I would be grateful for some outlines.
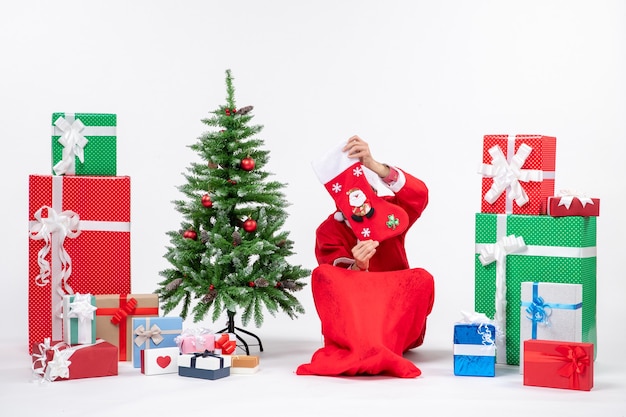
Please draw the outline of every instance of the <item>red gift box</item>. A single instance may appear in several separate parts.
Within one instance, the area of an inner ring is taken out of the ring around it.
[[[483,163],[478,172],[483,175],[481,209],[481,213],[538,215],[547,213],[547,198],[554,195],[555,164],[556,156],[556,138],[542,135],[485,135],[483,141]]]
[[[33,362],[33,370],[47,381],[51,381],[97,377],[112,376],[118,375],[117,347],[99,338],[95,344],[70,346],[61,341],[36,343],[31,346]]]
[[[75,293],[106,294],[126,294],[131,292],[130,269],[130,177],[102,177],[31,175],[29,181],[29,345],[45,339],[62,340],[62,328],[61,309],[63,295]]]
[[[524,372],[523,385],[589,391],[593,386],[593,379],[594,371],[593,367],[594,347],[592,343],[540,340],[529,339],[524,341]]]
[[[553,196],[548,198],[548,207],[547,214],[553,217],[576,216],[581,216],[585,217],[592,216],[599,216],[600,204],[600,199],[580,196],[568,195],[562,195],[560,196]]]

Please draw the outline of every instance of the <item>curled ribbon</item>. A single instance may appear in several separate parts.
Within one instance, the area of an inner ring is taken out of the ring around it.
[[[494,321],[497,329],[506,329],[506,255],[526,250],[526,245],[523,238],[515,235],[503,236],[499,241],[494,244],[485,246],[480,252],[479,259],[482,265],[486,266],[493,262],[496,262],[496,280],[495,309]],[[504,357],[506,350],[505,332],[501,331],[496,333],[496,343],[498,354]],[[499,359],[500,363],[504,359]]]
[[[569,190],[561,190],[558,195],[561,197],[559,201],[558,206],[565,206],[568,210],[574,198],[578,198],[583,208],[588,204],[594,205],[594,203],[592,199],[586,196],[575,191]]]
[[[142,346],[146,341],[151,340],[157,345],[162,342],[164,338],[161,334],[161,329],[155,324],[153,324],[150,329],[146,329],[142,324],[135,329],[134,333],[136,336],[133,342],[138,346]]]
[[[535,296],[530,304],[526,307],[527,318],[535,323],[549,325],[549,317],[552,312],[551,306],[544,301],[543,297],[539,296]]]
[[[78,214],[72,211],[68,210],[58,213],[52,208],[48,206],[43,206],[34,213],[34,217],[36,221],[30,228],[30,238],[34,240],[44,240],[44,246],[38,253],[38,263],[40,268],[40,272],[35,279],[37,286],[46,286],[50,281],[51,272],[50,263],[45,259],[51,249],[52,232],[56,234],[59,244],[59,257],[61,264],[61,287],[69,294],[74,293],[66,283],[71,274],[72,262],[70,257],[63,245],[66,237],[73,238],[77,237],[80,233],[80,219]],[[47,217],[43,217],[43,210],[47,210]]]
[[[533,148],[523,142],[511,160],[509,164],[501,148],[497,145],[492,147],[488,151],[492,158],[492,164],[482,164],[479,168],[478,173],[486,177],[493,178],[493,183],[489,191],[485,194],[484,198],[488,203],[493,204],[505,190],[508,190],[510,198],[520,207],[527,203],[530,199],[519,182],[539,182],[543,181],[543,171],[537,170],[521,169]]]
[[[77,118],[71,123],[63,117],[59,117],[54,124],[63,132],[58,141],[63,147],[62,156],[62,160],[55,164],[53,168],[56,175],[75,174],[75,156],[79,159],[81,163],[84,162],[84,148],[89,141],[83,136],[82,132],[86,126]]]

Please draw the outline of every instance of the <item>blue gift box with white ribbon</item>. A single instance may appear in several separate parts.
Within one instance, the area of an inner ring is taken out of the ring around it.
[[[496,339],[496,330],[494,324],[484,323],[460,323],[454,325],[454,375],[459,376],[480,376],[491,377],[495,376],[496,352],[495,337]]]
[[[521,282],[520,328],[520,373],[523,373],[523,345],[525,340],[544,340],[578,342],[582,342],[583,284],[575,284],[540,282]]]

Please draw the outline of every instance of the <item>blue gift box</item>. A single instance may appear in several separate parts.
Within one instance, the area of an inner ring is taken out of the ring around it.
[[[495,341],[496,333],[495,326],[491,324],[455,324],[454,329],[454,375],[461,376],[482,376],[491,377],[495,376],[495,365],[496,361],[495,348]]]
[[[178,370],[179,376],[191,377],[196,378],[214,380],[230,376],[231,362],[230,357],[225,357],[221,355],[205,351],[204,353],[182,354],[178,356]]]
[[[133,355],[133,368],[141,368],[141,350],[153,348],[177,347],[175,338],[182,333],[183,321],[181,317],[134,317],[132,321]]]

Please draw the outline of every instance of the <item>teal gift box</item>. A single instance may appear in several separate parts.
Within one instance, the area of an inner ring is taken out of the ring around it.
[[[497,346],[497,362],[513,365],[520,365],[520,323],[521,283],[525,281],[539,281],[549,283],[581,284],[583,289],[582,306],[582,341],[597,344],[596,312],[596,217],[560,217],[477,213],[475,229],[475,310],[483,312],[505,331],[505,344]]]
[[[177,347],[176,339],[182,332],[183,321],[181,317],[135,317],[132,321],[133,352],[132,359],[134,368],[141,368],[141,350],[153,348]]]
[[[116,114],[82,113],[66,113],[58,112],[52,114],[52,170],[54,175],[112,176],[116,176],[117,138],[116,132],[117,120]]]
[[[62,309],[63,315],[63,341],[69,345],[82,344],[94,344],[96,341],[96,322],[95,317],[96,305],[95,296],[88,294],[83,294],[78,293],[70,295],[63,296],[63,305]]]

